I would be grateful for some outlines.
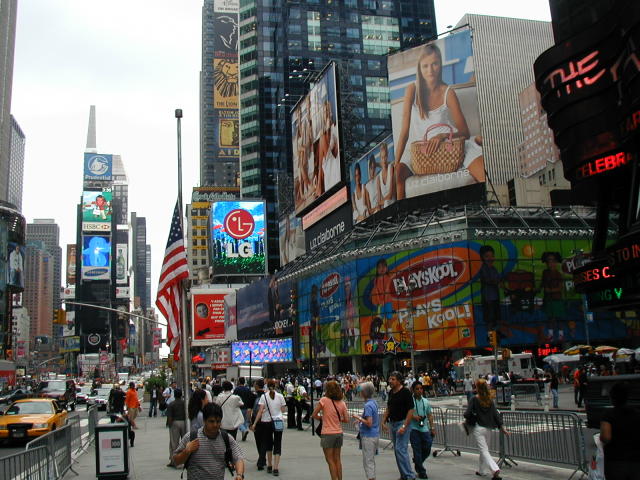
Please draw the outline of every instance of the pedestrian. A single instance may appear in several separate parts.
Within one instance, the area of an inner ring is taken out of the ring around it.
[[[296,426],[298,430],[303,430],[302,424],[303,422],[308,423],[310,414],[310,407],[307,402],[308,396],[307,392],[304,386],[298,382],[297,386],[296,386],[294,391],[294,395],[296,414]],[[302,414],[303,410],[305,412],[305,416],[303,420]]]
[[[242,433],[242,441],[246,441],[249,430],[249,410],[252,409],[255,398],[246,384],[245,376],[238,379],[238,386],[234,389],[233,394],[239,396],[243,403],[241,410],[244,420],[244,421],[239,428]]]
[[[327,464],[328,464],[331,480],[342,480],[341,448],[343,444],[343,432],[341,423],[348,423],[349,419],[346,405],[343,400],[343,394],[338,382],[332,380],[327,382],[325,390],[325,396],[320,399],[311,416],[318,421],[322,421],[322,425],[320,434],[321,438],[321,444]]]
[[[553,403],[553,408],[559,408],[558,402],[559,398],[558,390],[559,384],[559,379],[555,371],[551,371],[550,386],[550,391],[552,395]]]
[[[283,395],[275,391],[276,385],[275,379],[269,379],[267,383],[268,393],[263,393],[258,402],[260,406],[256,418],[250,428],[255,431],[258,422],[262,423],[261,428],[263,433],[262,444],[266,452],[267,460],[267,472],[271,473],[275,476],[279,476],[279,465],[281,454],[282,437],[284,425],[283,413],[287,407],[287,405]]]
[[[109,394],[108,403],[108,410],[110,414],[111,423],[115,423],[117,415],[124,415],[124,411],[125,399],[126,395],[121,389],[120,384],[114,383],[111,390]]]
[[[233,467],[235,471],[234,476],[235,480],[243,480],[245,468],[242,450],[234,439],[222,432],[220,427],[223,416],[221,407],[214,403],[207,403],[203,410],[204,426],[198,429],[193,439],[193,433],[189,433],[181,437],[180,441],[172,458],[172,463],[176,465],[186,464],[187,480],[209,479],[224,480],[225,468],[228,467],[226,455],[229,450]]]
[[[414,465],[418,478],[424,479],[428,478],[424,463],[430,455],[433,438],[435,434],[433,415],[430,404],[424,393],[423,384],[419,381],[415,381],[412,386],[414,409],[411,424],[410,441],[413,452],[413,457]]]
[[[408,452],[408,446],[410,438],[411,422],[413,415],[413,399],[411,393],[407,388],[403,386],[403,378],[401,372],[393,371],[389,377],[389,384],[391,388],[387,405],[383,418],[382,425],[383,429],[387,431],[390,427],[396,462],[402,480],[415,479],[415,474],[412,470]],[[389,427],[386,425],[388,420],[390,423]]]
[[[470,374],[466,372],[465,377],[464,381],[463,379],[464,388],[464,392],[466,396],[467,400],[467,405],[469,405],[474,394],[474,383],[473,379],[470,378]]]
[[[134,382],[130,382],[125,398],[125,404],[127,408],[127,417],[131,424],[133,429],[138,429],[135,419],[137,418],[138,413],[140,409],[140,403],[137,392],[137,389]]]
[[[226,380],[222,382],[222,393],[215,398],[214,402],[221,406],[223,412],[222,423],[220,428],[230,434],[235,440],[236,438],[238,429],[244,422],[244,417],[241,409],[244,405],[244,404],[239,396],[232,393],[233,385],[230,381]]]
[[[254,437],[258,453],[257,468],[259,471],[264,470],[266,463],[266,448],[263,447],[264,444],[263,439],[264,435],[262,424],[264,423],[256,421],[258,412],[260,408],[259,402],[257,401],[264,393],[264,379],[259,379],[254,382],[255,397],[250,417],[250,425],[256,423],[256,427],[254,431]]]
[[[380,424],[379,419],[378,406],[375,400],[372,398],[376,388],[372,382],[365,382],[360,385],[360,393],[364,402],[363,412],[361,416],[354,414],[352,416],[359,424],[359,437],[363,458],[363,466],[367,480],[375,480],[376,474],[375,456],[377,452],[380,434],[379,429]]]
[[[287,428],[292,429],[296,429],[295,416],[295,403],[294,392],[295,388],[293,384],[290,379],[288,379],[283,390],[285,394],[287,409]]]
[[[573,377],[574,399],[574,403],[579,406],[579,398],[580,394],[579,389],[580,384],[579,380],[580,372],[580,368],[576,368],[573,373]]]
[[[167,425],[170,429],[169,433],[170,439],[170,460],[166,467],[177,468],[173,460],[173,455],[182,437],[186,434],[185,407],[181,389],[175,388],[173,391],[174,400],[168,405],[166,411],[167,421]]]
[[[200,389],[196,389],[193,393],[188,403],[188,414],[190,422],[190,430],[195,431],[204,426],[204,419],[202,411],[205,405],[209,403],[208,398],[204,390]]]
[[[382,401],[386,402],[387,400],[387,383],[384,378],[381,378],[379,383],[380,387],[380,396],[382,400]]]
[[[319,399],[322,395],[322,391],[323,383],[321,379],[319,378],[318,377],[315,381],[314,386],[315,384],[316,394]]]
[[[583,401],[586,408],[586,402],[585,398],[588,384],[588,379],[586,367],[582,367],[578,376],[578,385],[579,383],[578,392],[578,408],[582,408]]]
[[[615,383],[611,388],[609,394],[613,408],[606,408],[602,415],[600,425],[600,439],[604,445],[604,459],[605,479],[610,480],[638,480],[640,467],[640,458],[638,454],[640,450],[640,411],[627,405],[629,394],[629,388],[627,384],[621,383]]]
[[[175,399],[174,393],[176,388],[176,382],[171,382],[165,389],[162,394],[165,401],[165,404],[167,408]],[[163,412],[161,409],[161,416],[166,416],[167,414],[166,408]]]
[[[479,451],[479,470],[475,473],[480,476],[486,476],[489,472],[494,480],[501,480],[500,469],[489,453],[488,443],[492,429],[498,428],[505,434],[509,433],[503,425],[502,418],[491,398],[487,381],[483,379],[479,379],[476,383],[476,387],[477,393],[467,407],[464,415],[466,422],[467,428],[470,426]]]
[[[150,398],[149,417],[157,417],[158,406],[159,400],[162,394],[158,386],[152,386],[150,392]]]

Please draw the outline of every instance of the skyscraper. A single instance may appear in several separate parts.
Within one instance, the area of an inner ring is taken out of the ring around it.
[[[16,119],[11,114],[11,143],[9,160],[8,189],[7,198],[8,202],[16,206],[17,210],[21,211],[22,204],[24,173],[25,141],[25,136]]]
[[[26,240],[27,244],[42,242],[45,250],[51,255],[52,265],[52,272],[48,279],[51,283],[53,304],[52,309],[59,309],[61,304],[60,298],[61,280],[61,272],[62,250],[59,243],[59,237],[60,233],[59,228],[54,219],[34,219],[34,222],[27,224]]]
[[[151,274],[147,272],[147,268],[151,264],[147,260],[147,241],[146,218],[137,216],[136,212],[131,212],[131,224],[132,234],[131,238],[132,258],[132,266],[134,270],[133,292],[134,304],[135,308],[139,308],[146,309],[152,306],[150,294],[150,275],[149,278],[149,286],[147,286],[147,276]]]
[[[342,2],[266,2],[249,0],[242,2],[239,11],[239,44],[240,112],[241,185],[243,198],[264,198],[267,202],[267,231],[270,271],[278,266],[278,216],[290,212],[292,192],[290,110],[299,98],[308,91],[310,84],[329,61],[337,61],[339,69],[343,136],[347,162],[379,135],[391,130],[386,64],[385,56],[391,51],[425,42],[437,33],[433,1],[403,0],[390,1],[350,0]],[[212,54],[217,25],[212,10],[215,0],[205,0],[203,11],[203,74],[201,88],[204,93],[212,91],[212,79],[207,77],[206,70],[213,65]],[[207,98],[203,96],[202,134],[205,139],[215,134],[209,123]],[[203,153],[202,168],[206,168],[208,156]],[[201,180],[207,174],[201,169]]]
[[[27,232],[27,243],[25,265],[25,289],[23,295],[23,304],[31,316],[30,333],[32,341],[37,336],[45,336],[51,339],[52,335],[53,320],[54,290],[59,292],[59,288],[55,289],[53,280],[54,272],[54,257],[50,254],[42,240],[35,240]],[[32,343],[32,347],[37,346]]]
[[[2,0],[0,4],[0,40],[0,200],[8,200],[8,186],[11,140],[11,120],[10,116],[13,74],[15,41],[17,10],[17,0]]]

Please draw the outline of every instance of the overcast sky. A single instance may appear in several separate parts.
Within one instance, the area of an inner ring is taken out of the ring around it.
[[[63,253],[68,243],[75,243],[76,227],[75,207],[81,197],[83,154],[85,150],[89,105],[97,105],[97,144],[99,153],[121,154],[129,177],[129,210],[147,218],[147,236],[152,249],[152,296],[154,302],[158,275],[167,238],[170,219],[177,195],[176,136],[175,108],[182,108],[183,184],[185,203],[189,201],[190,189],[199,183],[199,73],[201,66],[201,0],[19,0],[13,85],[12,112],[26,135],[23,213],[29,223],[35,218],[54,218],[60,227]],[[550,20],[548,0],[436,0],[436,19],[439,33],[455,25],[465,13],[473,13],[544,20]]]

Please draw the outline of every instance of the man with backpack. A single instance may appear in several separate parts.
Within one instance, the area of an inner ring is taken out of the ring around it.
[[[173,463],[177,465],[184,464],[187,471],[187,479],[191,480],[203,478],[218,480],[224,480],[225,468],[228,468],[236,480],[243,480],[245,466],[242,457],[242,452],[237,442],[225,432],[220,429],[223,414],[220,406],[214,403],[208,403],[203,409],[204,426],[183,436],[173,456]]]

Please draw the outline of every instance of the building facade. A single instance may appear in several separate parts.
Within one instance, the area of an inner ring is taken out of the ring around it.
[[[147,239],[146,218],[138,216],[136,212],[131,212],[131,238],[133,278],[133,291],[134,307],[145,310],[151,306],[150,279],[150,259],[147,261]]]
[[[54,257],[48,250],[43,241],[30,239],[27,233],[27,241],[25,265],[25,287],[23,295],[23,305],[29,313],[31,318],[30,329],[30,337],[34,342],[36,337],[44,336],[49,338],[52,343],[53,325],[54,295]]]
[[[59,243],[60,230],[54,219],[34,219],[34,222],[27,225],[27,243],[31,243],[41,241],[45,248],[52,258],[52,266],[53,270],[50,278],[53,295],[53,309],[59,309],[61,305],[60,295],[61,283],[62,250]]]
[[[17,11],[17,0],[3,0],[0,4],[0,39],[0,200],[8,201],[8,188],[11,142],[11,102],[13,75],[15,42]]]
[[[16,206],[17,210],[21,212],[22,206],[24,171],[25,149],[26,140],[23,132],[15,118],[11,114],[11,143],[9,160],[9,167],[7,195],[8,202]]]

